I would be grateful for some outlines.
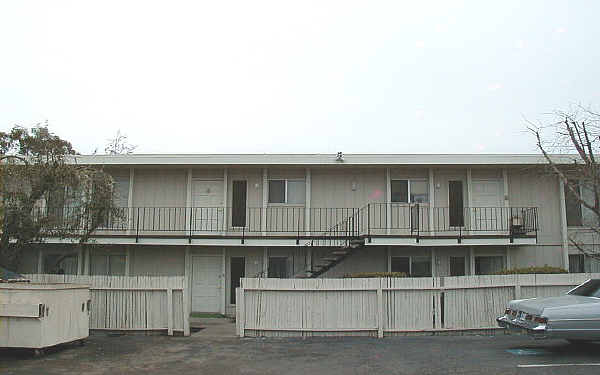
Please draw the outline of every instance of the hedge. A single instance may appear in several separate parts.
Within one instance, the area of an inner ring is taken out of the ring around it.
[[[545,266],[518,268],[506,270],[507,269],[494,273],[497,275],[520,274],[553,274],[568,273],[568,271],[562,268],[558,267],[554,267],[545,265]]]
[[[401,278],[408,277],[407,273],[401,272],[364,272],[360,273],[346,274],[342,277],[347,278]]]

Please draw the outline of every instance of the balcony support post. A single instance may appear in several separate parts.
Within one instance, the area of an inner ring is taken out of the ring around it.
[[[268,196],[269,192],[268,191],[268,169],[263,167],[262,180],[262,199],[261,222],[261,226],[262,236],[266,236],[267,226],[267,218]]]
[[[385,202],[386,214],[386,234],[389,235],[391,234],[391,213],[392,215],[391,208],[391,172],[390,168],[386,168],[386,198]]]
[[[139,207],[137,207],[136,212],[137,210],[136,227],[136,233],[135,242],[138,243],[139,239]]]
[[[43,248],[40,246],[38,246],[38,251],[37,268],[37,272],[38,274],[42,274],[43,272]]]
[[[130,234],[133,224],[133,214],[134,214],[133,210],[133,205],[134,203],[133,198],[133,194],[134,188],[133,190],[134,178],[134,168],[130,168],[129,173],[129,179],[128,202],[128,209],[127,222],[128,220],[127,227],[127,234]]]
[[[305,216],[304,220],[305,230],[306,236],[310,236],[311,220],[311,191],[312,177],[310,168],[306,168],[305,171]]]
[[[130,270],[131,266],[131,250],[129,245],[127,245],[126,248],[125,268],[125,276],[130,276],[131,272]]]
[[[222,220],[223,234],[226,234],[228,230],[228,215],[227,211],[228,201],[228,169],[224,167],[223,172],[223,215]]]
[[[368,221],[367,227],[368,225],[367,232],[368,242],[370,243],[372,242],[371,235],[371,230],[370,226],[371,224],[370,211],[371,213],[370,207],[370,203],[368,203],[367,208],[367,223]]]
[[[469,264],[470,274],[471,276],[475,275],[475,252],[473,246],[469,246]]]
[[[467,228],[474,229],[474,225],[473,225],[475,221],[474,212],[472,205],[473,192],[472,183],[472,169],[468,167],[467,172],[467,205],[469,214],[468,217],[469,223],[467,227]]]
[[[428,217],[429,223],[429,229],[430,235],[435,236],[434,220],[435,200],[435,192],[434,173],[434,169],[430,167],[428,171],[429,201],[429,213]]]
[[[91,258],[90,250],[88,246],[85,246],[84,263],[84,275],[89,275],[90,273],[90,256]]]
[[[191,213],[192,203],[192,170],[190,167],[187,171],[186,188],[186,203],[184,216],[184,220],[186,227],[185,229],[191,234],[192,227],[191,225],[191,221],[186,220],[185,216],[189,213]]]
[[[566,216],[565,188],[562,179],[558,176],[559,200],[559,208],[560,214],[561,232],[563,265],[564,269],[569,270],[568,237],[568,230]]]

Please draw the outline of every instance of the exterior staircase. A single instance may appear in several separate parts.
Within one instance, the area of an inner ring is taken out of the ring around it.
[[[334,246],[333,250],[328,252],[323,256],[312,260],[312,264],[310,269],[293,277],[298,278],[316,278],[339,264],[365,245],[365,239],[360,237],[360,218],[363,213],[361,208],[332,227],[322,235],[325,239],[311,241],[310,246],[314,246],[315,241],[320,243],[324,243],[330,246]]]
[[[333,250],[328,253],[324,256],[319,258],[313,262],[312,270],[308,270],[305,274],[300,274],[295,277],[300,278],[316,278],[339,264],[349,257],[359,249],[364,247],[365,241],[366,240],[358,238],[356,239],[349,240],[347,245]]]

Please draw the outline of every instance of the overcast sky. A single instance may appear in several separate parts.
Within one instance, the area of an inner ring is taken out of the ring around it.
[[[544,120],[544,113],[578,104],[600,106],[600,1],[368,1],[137,1],[31,1],[19,0],[0,3],[0,130],[7,130],[15,124],[28,126],[48,119],[52,131],[71,141],[82,154],[103,149],[107,139],[121,129],[141,153],[329,153],[340,151],[347,153],[535,153],[534,140],[525,131],[525,119]]]

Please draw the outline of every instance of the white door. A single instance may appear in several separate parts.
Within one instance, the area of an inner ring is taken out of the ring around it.
[[[192,312],[219,312],[221,307],[223,279],[222,270],[222,256],[192,256]]]
[[[487,180],[472,180],[472,192],[471,227],[473,230],[486,232],[491,231],[499,231],[506,230],[508,221],[508,212],[503,208],[504,204],[503,180],[497,179],[491,179]]]
[[[193,185],[192,192],[193,212],[192,212],[194,224],[193,231],[210,232],[221,231],[226,226],[222,223],[225,219],[223,204],[223,181],[215,180],[194,180]]]

